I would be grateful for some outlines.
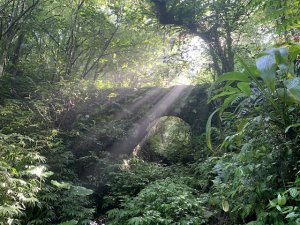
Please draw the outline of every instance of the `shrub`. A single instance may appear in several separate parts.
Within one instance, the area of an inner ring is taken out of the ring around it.
[[[130,197],[136,196],[139,192],[149,184],[154,181],[168,177],[172,174],[171,169],[163,166],[157,163],[153,163],[144,161],[138,158],[134,158],[130,160],[126,160],[120,165],[118,169],[110,172],[109,175],[110,179],[106,185],[107,192],[104,198],[103,208],[118,207],[121,202],[125,196]]]
[[[130,198],[126,198],[122,205],[123,209],[115,209],[108,211],[108,225],[117,225],[121,224],[128,225],[168,225],[172,224],[181,225],[198,225],[206,223],[211,214],[204,206],[206,198],[199,198],[194,195],[195,190],[194,190],[177,180],[168,179],[164,179],[155,182],[149,185],[139,193],[136,197]]]
[[[0,132],[0,224],[9,224],[16,223],[28,205],[34,205],[38,204],[37,193],[41,190],[45,177],[51,175],[51,173],[47,172],[44,163],[44,158],[38,153],[35,140],[23,135],[17,134],[5,135]]]

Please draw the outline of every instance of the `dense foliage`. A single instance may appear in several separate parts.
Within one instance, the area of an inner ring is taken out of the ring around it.
[[[123,209],[119,210],[119,209],[110,210],[108,213],[109,224],[118,224],[122,223],[130,225],[131,224],[205,224],[210,214],[209,214],[204,207],[205,198],[198,198],[193,195],[193,190],[184,184],[181,184],[179,180],[172,180],[166,179],[154,183],[148,186],[144,189],[135,197],[131,199],[125,199],[122,205]]]
[[[235,220],[238,218],[245,219],[254,214],[257,220],[248,224],[295,224],[298,218],[297,209],[297,188],[293,183],[298,179],[299,169],[298,138],[297,129],[299,110],[299,78],[295,75],[294,64],[289,59],[295,58],[295,52],[299,52],[299,46],[292,46],[288,48],[271,49],[262,54],[256,61],[256,66],[252,67],[241,61],[245,69],[241,72],[233,72],[225,74],[216,81],[217,89],[212,99],[224,97],[223,103],[216,110],[226,125],[223,129],[227,136],[219,148],[227,152],[215,166],[217,175],[214,181],[214,190],[226,205],[226,210],[231,212]],[[286,206],[289,191],[295,191],[289,199],[295,199],[292,205]],[[212,148],[211,142],[209,135],[211,128],[209,123],[207,127],[208,137],[208,145]],[[220,82],[227,82],[224,86],[220,86]]]
[[[300,82],[297,55],[300,55],[299,0],[230,0],[199,1],[195,0],[110,0],[0,0],[0,225],[54,224],[61,225],[99,224],[116,225],[197,225],[201,224],[296,225],[300,223],[300,135]],[[134,138],[143,127],[146,134],[139,140]],[[187,78],[193,79],[198,86],[185,85]],[[134,149],[122,149],[133,144],[137,144]]]

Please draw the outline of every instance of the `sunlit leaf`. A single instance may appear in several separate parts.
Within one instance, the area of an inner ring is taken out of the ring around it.
[[[51,184],[59,188],[66,189],[70,189],[71,185],[71,184],[64,182],[59,182],[55,180],[51,180]]]
[[[240,72],[227,72],[229,73],[225,73],[218,78],[215,82],[218,83],[224,81],[241,81],[248,82],[250,81],[249,77],[245,74]]]
[[[42,177],[47,178],[55,174],[51,171],[46,171],[48,172],[44,172],[42,175]]]
[[[298,103],[300,103],[300,78],[298,77],[296,77],[292,79],[285,82],[287,89],[289,92]]]
[[[286,204],[286,197],[284,195],[278,194],[277,198],[278,204],[279,205],[281,206]]]
[[[266,55],[259,57],[256,61],[256,66],[260,73],[260,76],[264,81],[267,87],[273,92],[275,91],[275,87],[276,71],[276,64],[275,57],[272,55]]]
[[[94,192],[90,189],[87,189],[87,188],[79,186],[72,186],[72,191],[75,195],[84,196],[90,195]]]
[[[282,212],[282,208],[278,205],[276,205],[276,209],[281,212]]]
[[[0,215],[4,216],[5,217],[12,216],[16,215],[21,214],[21,210],[20,207],[13,206],[9,205],[5,205],[1,206],[0,204],[0,210],[1,214]]]
[[[229,205],[228,201],[224,200],[222,202],[222,207],[224,212],[228,212],[229,210]]]
[[[290,128],[292,128],[299,127],[300,125],[300,123],[297,123],[290,125],[287,127],[286,126],[285,133],[287,133],[288,132]]]
[[[29,173],[33,175],[36,175],[38,177],[42,177],[43,174],[46,168],[44,167],[46,166],[39,166],[35,167],[29,170]]]
[[[276,203],[270,200],[269,201],[270,207],[276,207]]]
[[[290,187],[289,192],[292,198],[293,197],[294,198],[298,196],[299,193],[297,189],[295,188],[291,188]]]
[[[293,59],[295,59],[296,58],[299,53],[300,55],[300,45],[291,45],[293,46],[289,47],[290,58]]]
[[[300,215],[294,212],[290,212],[290,214],[289,212],[285,218],[288,218],[286,219],[290,218],[294,218],[299,216]]]

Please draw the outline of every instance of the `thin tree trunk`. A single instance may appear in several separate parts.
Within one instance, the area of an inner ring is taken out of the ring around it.
[[[3,76],[5,69],[5,68],[7,64],[7,59],[8,49],[8,45],[6,41],[7,40],[2,40],[1,43],[0,59],[0,77]]]
[[[227,59],[225,72],[235,71],[234,70],[234,53],[232,45],[232,41],[231,30],[230,31],[229,26],[227,26],[226,31],[226,44],[225,49],[226,53],[225,54]]]
[[[106,42],[104,46],[101,51],[101,52],[97,58],[92,64],[89,68],[87,64],[87,67],[82,74],[81,77],[84,78],[89,74],[91,70],[95,68],[96,65],[98,65],[99,61],[105,54],[105,53],[112,41],[115,36],[116,32],[118,31],[118,27],[116,27],[114,31],[112,33],[110,37]]]
[[[10,71],[9,72],[14,75],[17,75],[18,71],[17,66],[21,53],[21,47],[24,40],[25,35],[23,31],[19,36],[17,40],[17,41],[13,55],[13,56],[10,63],[11,65]]]
[[[222,70],[219,65],[217,53],[216,55],[215,50],[212,45],[209,44],[209,49],[210,55],[212,58],[212,66],[214,70],[215,70],[218,75],[220,75],[222,72]]]

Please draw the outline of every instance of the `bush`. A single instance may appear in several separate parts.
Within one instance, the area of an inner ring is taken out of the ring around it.
[[[204,197],[200,198],[194,195],[195,191],[186,185],[177,180],[167,179],[157,181],[149,185],[139,193],[136,197],[130,198],[126,198],[122,205],[123,209],[115,209],[108,211],[108,225],[117,225],[121,224],[126,225],[168,225],[172,224],[181,225],[196,225],[205,224],[211,215],[211,213],[203,206],[206,200]]]
[[[106,184],[107,193],[104,197],[103,208],[119,207],[120,203],[126,196],[131,197],[135,196],[144,188],[149,184],[159,179],[162,179],[171,176],[172,172],[170,168],[163,166],[157,163],[153,163],[144,161],[138,158],[134,158],[130,160],[126,160],[121,164],[120,164],[118,169],[109,173],[110,180]]]
[[[287,189],[289,184],[294,181],[297,174],[300,156],[299,151],[299,129],[300,79],[295,73],[291,59],[295,58],[295,47],[290,48],[270,49],[264,52],[256,61],[256,66],[251,67],[241,60],[244,70],[240,72],[232,72],[221,75],[215,82],[216,92],[211,100],[223,98],[223,102],[210,117],[207,126],[207,141],[209,148],[214,149],[210,139],[211,126],[210,121],[214,114],[218,113],[222,120],[224,127],[223,132],[227,135],[222,143],[218,148],[223,155],[214,168],[217,174],[214,180],[213,195],[217,198],[212,198],[211,202],[222,206],[223,210],[229,214],[230,222],[234,224],[248,222],[253,225],[270,224],[297,224],[300,220],[298,216],[298,185]],[[286,194],[292,190],[291,195]]]
[[[16,223],[28,205],[34,205],[38,204],[37,193],[41,190],[43,183],[45,177],[51,175],[51,173],[47,172],[46,168],[43,164],[45,159],[38,153],[35,140],[23,135],[17,134],[5,135],[0,132],[0,224],[7,224]]]

